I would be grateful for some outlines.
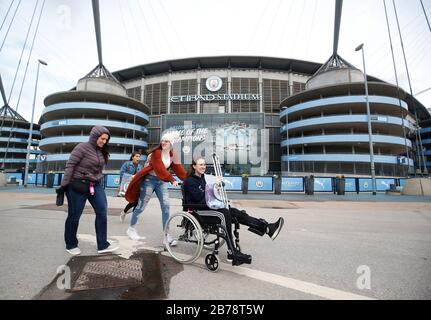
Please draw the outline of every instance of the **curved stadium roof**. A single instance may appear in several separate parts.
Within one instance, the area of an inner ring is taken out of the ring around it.
[[[112,73],[116,78],[122,82],[139,78],[143,76],[149,76],[171,72],[191,70],[200,68],[205,69],[236,68],[259,68],[278,71],[282,70],[310,75],[314,75],[324,64],[294,59],[254,56],[214,56],[212,57],[199,57],[170,60],[141,65],[117,71]],[[417,107],[418,118],[422,120],[430,118],[430,115],[424,106],[416,99],[407,94],[407,99],[409,103],[409,109],[414,113],[413,104]],[[377,78],[367,75],[368,81],[385,82]]]

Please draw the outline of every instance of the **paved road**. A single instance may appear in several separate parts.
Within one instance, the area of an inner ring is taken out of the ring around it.
[[[274,242],[267,237],[262,238],[241,228],[241,244],[243,251],[253,255],[253,264],[239,267],[223,264],[219,273],[211,273],[202,266],[202,260],[192,265],[178,265],[172,262],[164,265],[172,275],[166,285],[167,299],[401,299],[431,299],[431,202],[426,198],[410,198],[380,195],[367,201],[366,196],[358,200],[343,198],[349,201],[334,201],[340,198],[332,195],[318,195],[312,199],[299,195],[288,199],[273,195],[256,196],[231,195],[234,206],[246,209],[249,214],[272,221],[282,215],[286,220],[285,228]],[[42,189],[15,190],[8,188],[0,191],[0,239],[1,243],[0,278],[0,299],[31,299],[55,278],[57,267],[67,263],[71,257],[64,251],[63,236],[66,208],[53,208],[54,197],[53,190]],[[161,214],[157,199],[152,199],[138,226],[139,232],[148,238],[137,244],[125,237],[126,224],[120,224],[118,213],[124,205],[124,199],[109,196],[108,236],[121,245],[120,255],[126,258],[135,250],[143,249],[160,250],[162,240]],[[79,230],[82,255],[95,255],[94,216],[90,214],[83,214]],[[180,201],[173,192],[171,212],[180,211]],[[172,260],[162,252],[164,261]],[[226,254],[220,253],[223,260]]]

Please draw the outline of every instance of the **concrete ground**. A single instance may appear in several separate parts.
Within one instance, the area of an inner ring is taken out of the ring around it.
[[[240,231],[241,246],[243,251],[253,256],[253,264],[233,267],[225,261],[217,274],[210,272],[204,267],[202,258],[192,265],[178,265],[166,252],[162,252],[164,273],[171,275],[165,285],[166,299],[328,299],[431,299],[431,200],[427,197],[390,196],[382,194],[376,196],[349,194],[345,196],[322,194],[307,196],[300,194],[279,195],[263,194],[229,194],[233,206],[246,210],[250,215],[274,221],[281,216],[285,218],[285,225],[275,242],[266,236],[262,238],[242,227]],[[6,188],[0,189],[0,299],[32,299],[56,277],[57,268],[67,263],[71,257],[64,249],[63,234],[67,207],[55,207],[54,189],[38,188]],[[125,233],[130,217],[122,224],[118,216],[125,203],[124,199],[112,196],[113,192],[108,191],[109,214],[108,219],[108,237],[120,245],[119,255],[127,259],[136,251],[147,250],[157,252],[162,250],[162,232],[160,206],[154,197],[141,217],[138,232],[147,238],[137,243],[128,239]],[[87,208],[81,219],[79,230],[80,247],[84,256],[97,255],[95,243],[94,218],[91,208]],[[181,210],[179,192],[171,192],[171,214]],[[224,262],[226,253],[221,249],[220,256]]]

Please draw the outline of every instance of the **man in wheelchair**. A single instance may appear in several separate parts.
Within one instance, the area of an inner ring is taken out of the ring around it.
[[[207,204],[205,197],[205,192],[207,185],[205,178],[206,163],[204,158],[200,157],[192,161],[187,177],[183,182],[184,198],[183,200],[185,208],[188,205],[195,210],[215,210],[220,213],[219,218],[225,226],[229,238],[227,242],[228,248],[228,260],[232,260],[232,265],[240,265],[244,263],[251,263],[251,256],[243,253],[239,250],[238,241],[233,242],[232,229],[232,223],[237,223],[248,226],[248,230],[262,236],[266,234],[273,240],[277,237],[284,224],[284,220],[281,216],[275,223],[269,223],[263,219],[259,219],[248,215],[244,210],[240,210],[232,207],[216,209],[210,209]],[[223,183],[221,177],[216,177],[217,183]]]

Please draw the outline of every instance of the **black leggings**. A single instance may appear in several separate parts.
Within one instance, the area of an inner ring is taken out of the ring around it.
[[[247,214],[244,210],[240,210],[236,208],[231,207],[229,211],[227,208],[219,209],[215,210],[222,213],[223,213],[226,221],[226,225],[229,235],[232,235],[232,229],[231,227],[232,221],[231,217],[235,217],[239,224],[245,225],[251,228],[259,231],[264,234],[266,231],[267,225],[266,221],[259,219],[253,217]]]
[[[127,204],[123,211],[123,212],[128,213],[126,212],[132,208],[133,208],[133,211],[135,209],[138,203],[138,201],[131,203],[129,203]]]

